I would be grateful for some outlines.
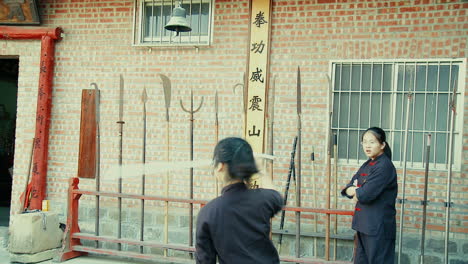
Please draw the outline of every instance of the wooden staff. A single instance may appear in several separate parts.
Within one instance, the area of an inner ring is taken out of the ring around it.
[[[302,130],[301,121],[301,117],[302,113],[301,108],[301,81],[300,68],[298,65],[297,72],[297,112],[298,118],[297,131],[298,139],[297,154],[297,158],[298,162],[297,163],[296,188],[296,206],[301,208],[301,128]],[[301,223],[300,215],[300,211],[295,211],[296,219],[296,257],[299,258],[300,256],[300,221]]]
[[[169,162],[170,160],[170,126],[169,111],[171,100],[171,83],[169,78],[163,74],[159,74],[162,81],[165,101],[166,115],[166,161]],[[164,225],[164,243],[168,245],[168,228],[169,202],[165,201]],[[165,177],[165,196],[168,197],[169,195],[169,171],[167,171]],[[164,256],[167,257],[168,251],[167,249],[164,249]]]
[[[290,163],[285,191],[284,198],[284,206],[287,206],[287,202],[290,187],[291,175],[295,181],[295,161],[296,149],[298,138],[299,137],[295,136],[293,144],[293,148],[291,152]],[[283,231],[285,215],[286,210],[282,210],[279,230],[280,230],[278,245],[278,253],[282,253],[281,252],[282,239],[283,235],[281,231],[282,229]],[[297,181],[296,184],[297,186]]]
[[[333,113],[332,111],[331,104],[329,101],[329,124],[327,130],[327,138],[328,136],[327,145],[327,173],[326,186],[327,184],[326,193],[326,208],[330,210],[331,199],[330,195],[331,191],[331,151],[332,147],[331,141],[332,143],[331,134],[332,136],[331,129],[331,122]],[[326,221],[325,244],[325,260],[329,260],[330,231],[330,214],[326,214]],[[330,78],[327,73],[326,77],[327,77],[329,88],[329,93],[332,94],[332,83]]]
[[[143,171],[141,179],[142,189],[142,196],[146,195],[145,194],[145,174],[146,152],[146,134],[147,120],[146,107],[146,103],[148,98],[147,96],[146,89],[145,87],[142,93],[141,99],[143,106],[143,146],[142,157]],[[145,200],[141,198],[141,208],[140,212],[141,214],[140,218],[141,222],[140,231],[140,241],[144,241],[144,224],[145,204]],[[140,253],[143,253],[143,246],[140,246]]]
[[[337,209],[337,201],[338,197],[337,196],[338,192],[337,187],[338,189],[338,179],[337,181],[338,175],[338,168],[337,164],[338,160],[337,137],[337,133],[333,133],[333,144],[334,164],[334,208]],[[335,261],[336,260],[337,250],[337,240],[335,237],[334,239],[333,257]],[[334,218],[335,222],[334,223],[334,232],[335,236],[337,234],[338,222],[338,213]]]
[[[100,191],[100,129],[99,125],[100,121],[100,92],[98,87],[96,83],[91,83],[91,86],[94,86],[95,90],[95,100],[96,132],[96,165],[95,163],[96,168],[95,172],[96,190],[98,192]],[[100,197],[97,193],[96,198],[96,202],[95,207],[96,205],[95,222],[95,236],[99,236],[99,224],[100,202]],[[100,247],[99,246],[99,241],[96,240],[95,243],[96,248]]]
[[[269,150],[268,153],[273,156],[274,152],[274,139],[273,141],[274,133],[274,101],[275,99],[274,94],[275,90],[276,76],[273,76],[273,80],[272,84],[271,89],[268,89],[269,99],[267,102],[268,104],[267,118],[268,126],[268,139],[269,143],[268,146]],[[270,178],[273,183],[273,171],[274,159],[270,159],[272,160],[269,162]]]
[[[28,210],[29,204],[31,189],[29,184],[31,172],[33,156],[34,152],[35,139],[33,137],[31,146],[29,162],[28,167],[27,177],[25,183],[25,190],[23,194],[23,196],[21,196],[21,207],[19,213],[22,213]]]
[[[424,252],[425,240],[426,218],[426,209],[428,202],[427,197],[428,183],[428,179],[430,152],[431,138],[431,134],[428,134],[427,136],[425,162],[425,171],[424,192],[424,197],[421,203],[423,205],[423,209],[422,216],[423,216],[421,230],[420,251],[420,264],[424,264]]]
[[[121,165],[122,167],[123,154],[122,156],[123,150],[123,126],[125,122],[123,120],[123,115],[124,93],[124,80],[122,75],[120,75],[120,79],[119,100],[119,121],[116,122],[119,124],[119,154],[118,161],[120,168],[119,168],[118,191],[120,193],[122,193],[122,170]],[[122,222],[122,198],[118,196],[118,231],[117,238],[121,238]],[[121,251],[121,243],[118,243],[118,250]]]
[[[215,146],[219,140],[219,128],[218,111],[218,106],[219,108],[218,101],[218,91],[216,91],[215,96]],[[217,177],[215,177],[215,196],[216,198],[219,194],[219,185]]]
[[[312,177],[313,197],[313,202],[314,208],[317,208],[317,201],[316,188],[316,184],[315,162],[315,155],[314,148],[311,155],[312,165]],[[314,257],[317,257],[317,238],[315,234],[314,239]],[[318,215],[319,214],[315,213],[314,218],[314,231],[316,234],[318,229],[317,226],[317,217]]]

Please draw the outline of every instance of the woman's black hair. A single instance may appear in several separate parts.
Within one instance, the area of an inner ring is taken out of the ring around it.
[[[248,183],[253,174],[257,173],[258,171],[253,154],[253,151],[251,147],[248,142],[241,138],[235,137],[228,137],[218,142],[214,150],[213,160],[216,167],[220,163],[224,163],[228,165],[228,173],[231,179],[240,179]]]
[[[385,143],[384,152],[390,160],[392,157],[392,152],[390,147],[387,141],[386,140],[386,135],[384,130],[378,127],[370,127],[362,134],[361,141],[363,140],[363,136],[368,132],[370,132],[376,137],[380,144],[381,144]]]

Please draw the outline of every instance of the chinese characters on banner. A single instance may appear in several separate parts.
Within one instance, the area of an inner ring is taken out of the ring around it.
[[[245,129],[245,138],[252,146],[254,153],[264,153],[264,148],[266,102],[267,99],[266,94],[269,72],[268,66],[269,54],[270,36],[269,38],[271,23],[270,19],[271,15],[271,0],[252,0],[250,26],[251,30],[250,35],[249,62],[247,74],[248,74],[247,91],[247,111]]]

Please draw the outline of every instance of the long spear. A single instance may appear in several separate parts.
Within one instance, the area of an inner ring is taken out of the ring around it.
[[[456,99],[457,93],[456,78],[453,84],[453,92],[450,107],[451,111],[452,111],[450,127],[449,146],[448,170],[447,189],[446,200],[445,204],[446,208],[445,233],[445,237],[444,242],[445,242],[444,259],[445,259],[444,263],[447,264],[448,262],[448,250],[449,238],[450,228],[449,230],[450,222],[449,224],[450,218],[450,209],[452,205],[451,200],[451,187],[452,171],[453,153],[454,137],[454,133],[456,110]]]
[[[169,162],[170,158],[169,159],[170,153],[170,135],[169,133],[170,129],[169,110],[171,99],[171,83],[169,78],[163,74],[159,74],[163,84],[163,88],[165,101],[166,115],[166,161]],[[164,228],[164,243],[168,245],[168,228],[169,202],[165,200]],[[165,196],[168,197],[169,195],[169,170],[165,177]],[[167,257],[168,250],[164,248],[164,256]]]
[[[143,105],[143,147],[142,158],[143,168],[146,162],[146,128],[147,123],[146,116],[147,118],[146,111],[146,104],[148,97],[147,98],[146,88],[144,88],[141,98]],[[141,220],[140,237],[140,241],[144,241],[144,224],[145,200],[141,198]],[[145,193],[145,170],[143,169],[143,172],[141,180],[142,184],[142,194],[144,197]],[[143,253],[143,246],[140,246],[140,253]]]
[[[119,105],[119,121],[116,122],[119,124],[119,153],[118,162],[120,167],[119,171],[118,186],[118,192],[122,194],[122,172],[121,165],[122,167],[123,138],[123,126],[125,122],[123,120],[123,115],[124,93],[124,80],[122,74],[120,76]],[[122,223],[121,218],[122,220],[122,198],[118,196],[118,238],[121,238]],[[121,248],[121,243],[118,243],[118,249],[120,252]]]
[[[297,72],[297,110],[298,120],[297,129],[298,145],[297,156],[298,162],[296,180],[296,206],[299,207],[301,206],[301,128],[302,130],[301,121],[301,117],[302,113],[301,108],[301,81],[300,68],[298,65]],[[300,211],[295,211],[296,219],[296,257],[299,258],[300,256],[300,216]]]
[[[406,98],[408,99],[406,107],[406,122],[404,138],[404,146],[403,161],[404,159],[403,167],[403,171],[402,194],[402,198],[400,201],[401,205],[400,206],[400,216],[399,231],[399,235],[398,254],[397,263],[401,263],[402,243],[403,234],[404,220],[404,212],[406,199],[405,198],[406,177],[407,175],[407,159],[408,137],[409,123],[410,119],[409,116],[410,108],[412,97],[412,93],[410,90]]]

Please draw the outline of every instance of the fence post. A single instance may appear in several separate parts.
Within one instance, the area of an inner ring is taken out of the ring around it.
[[[74,251],[72,247],[81,245],[80,239],[71,237],[75,233],[79,233],[80,229],[78,225],[78,212],[79,200],[82,194],[74,194],[73,191],[78,189],[79,178],[76,177],[69,179],[68,197],[67,220],[66,227],[63,239],[61,252],[58,256],[58,261],[60,262],[83,255],[87,255],[87,253],[85,252]]]

